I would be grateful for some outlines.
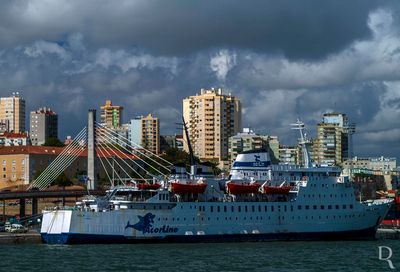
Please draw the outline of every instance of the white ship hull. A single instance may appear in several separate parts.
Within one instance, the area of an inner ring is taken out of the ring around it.
[[[312,208],[306,212],[304,204],[296,203],[268,203],[251,203],[247,202],[225,203],[182,203],[160,204],[145,204],[142,209],[125,209],[116,211],[100,212],[61,210],[52,211],[44,213],[41,231],[43,241],[47,243],[90,243],[155,242],[169,241],[182,242],[231,241],[276,240],[365,239],[373,238],[377,227],[386,214],[390,202],[370,203],[370,206],[355,202],[351,209],[348,203],[346,209],[337,209],[312,210],[313,203],[307,203]],[[302,206],[300,211],[298,205]]]

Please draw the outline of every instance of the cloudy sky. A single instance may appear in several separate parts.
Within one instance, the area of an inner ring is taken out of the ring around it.
[[[84,125],[88,108],[98,108],[107,99],[125,107],[124,119],[151,112],[160,117],[164,134],[177,132],[175,122],[179,121],[183,97],[197,93],[200,88],[219,87],[241,98],[243,106],[243,126],[249,126],[256,131],[278,136],[284,144],[294,144],[297,135],[289,129],[289,124],[299,117],[308,125],[309,135],[315,135],[315,126],[323,113],[334,111],[346,113],[357,126],[357,133],[354,137],[355,155],[388,156],[400,157],[400,6],[399,1],[328,1],[312,0],[290,1],[243,1],[213,0],[191,1],[180,0],[94,1],[64,1],[60,0],[16,1],[4,1],[0,2],[0,96],[8,96],[13,91],[20,91],[26,100],[28,111],[44,106],[50,106],[60,114],[60,137],[77,133]]]

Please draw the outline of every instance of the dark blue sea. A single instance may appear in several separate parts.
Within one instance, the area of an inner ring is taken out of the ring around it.
[[[4,245],[0,246],[0,271],[98,271],[390,271],[388,263],[378,259],[378,246],[386,246],[392,249],[393,255],[391,259],[395,268],[400,270],[400,240],[377,240],[376,241],[310,242],[275,242],[182,244],[106,245]],[[384,248],[382,256],[387,258],[388,250]]]

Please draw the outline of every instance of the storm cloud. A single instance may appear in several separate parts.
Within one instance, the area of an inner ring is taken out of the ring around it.
[[[256,131],[279,136],[283,144],[294,144],[296,136],[289,128],[289,124],[300,117],[308,124],[310,136],[315,134],[315,126],[325,112],[332,111],[345,112],[357,126],[357,133],[354,138],[356,155],[398,156],[400,149],[400,57],[399,8],[397,2],[361,1],[305,1],[44,1],[4,1],[0,5],[0,94],[5,97],[13,91],[20,91],[26,100],[28,111],[41,106],[50,106],[60,114],[61,137],[76,133],[85,124],[87,108],[98,108],[107,99],[125,107],[124,119],[151,112],[161,118],[162,133],[177,133],[175,122],[179,121],[183,97],[197,93],[201,88],[220,87],[241,98],[243,105],[243,126],[250,126]]]

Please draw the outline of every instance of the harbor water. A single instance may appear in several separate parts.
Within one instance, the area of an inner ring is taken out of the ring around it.
[[[0,246],[1,264],[1,271],[149,271],[385,271],[390,269],[387,261],[379,260],[379,246],[388,247],[382,250],[382,258],[387,257],[389,253],[388,248],[392,250],[391,260],[395,269],[400,269],[400,243],[396,240],[376,240],[374,241],[305,242],[220,243],[184,244],[148,244],[118,245],[47,245],[43,244],[29,245],[4,245]]]

